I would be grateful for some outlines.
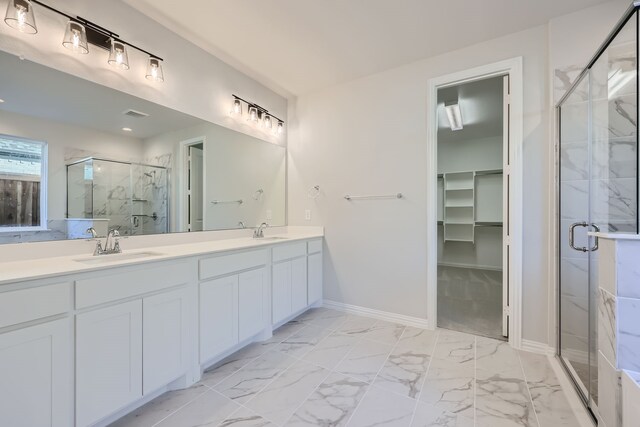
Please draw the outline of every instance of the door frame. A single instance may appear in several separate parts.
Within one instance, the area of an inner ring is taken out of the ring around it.
[[[206,193],[206,136],[201,136],[178,142],[178,158],[176,163],[178,168],[177,179],[179,181],[176,186],[177,192],[176,200],[180,201],[178,205],[176,226],[180,232],[186,232],[188,225],[188,207],[184,201],[188,190],[186,175],[188,172],[188,150],[189,146],[202,143],[203,147],[203,181],[202,185],[203,195],[203,220],[203,230],[206,230],[206,219],[204,214],[206,211],[205,197]]]
[[[427,106],[427,171],[431,171],[427,177],[427,315],[428,328],[433,329],[437,328],[437,260],[438,244],[437,221],[437,147],[438,113],[437,93],[438,89],[503,75],[509,75],[510,79],[509,152],[509,167],[510,191],[508,196],[509,222],[509,240],[510,252],[508,268],[509,286],[509,342],[512,347],[520,349],[522,345],[522,251],[523,229],[523,163],[522,159],[523,143],[523,60],[521,56],[465,70],[430,79],[428,83]]]

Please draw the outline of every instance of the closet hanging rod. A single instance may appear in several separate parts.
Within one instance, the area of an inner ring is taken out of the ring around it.
[[[241,199],[237,200],[232,200],[228,201],[216,200],[211,201],[211,203],[215,205],[220,204],[243,204],[243,200]]]
[[[396,193],[398,194],[386,195],[365,195],[357,196],[345,195],[344,198],[349,201],[354,200],[365,200],[388,199],[401,199],[404,197],[402,193]]]

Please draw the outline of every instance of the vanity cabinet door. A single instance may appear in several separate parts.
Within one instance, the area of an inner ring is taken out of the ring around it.
[[[143,394],[147,394],[167,384],[183,375],[188,369],[188,303],[185,288],[165,293],[143,299]]]
[[[264,269],[258,269],[239,274],[239,341],[241,342],[255,335],[264,329],[265,325],[264,318],[264,288],[265,276]]]
[[[137,300],[81,314],[76,316],[76,421],[78,426],[86,426],[94,423],[142,397],[142,300]]]
[[[72,376],[71,331],[69,318],[59,320],[0,334],[0,425],[16,427],[66,427],[73,425],[72,418],[73,409],[71,381]]]
[[[292,303],[291,314],[299,311],[303,309],[307,306],[307,257],[298,258],[291,261],[291,282],[292,296],[291,294]]]
[[[200,364],[204,363],[224,351],[232,347],[238,343],[238,274],[218,279],[200,283]]]
[[[321,300],[323,296],[323,268],[322,253],[316,253],[308,256],[308,304],[310,305]]]
[[[290,315],[292,307],[291,304],[291,263],[288,261],[272,265],[272,321],[274,325],[280,322]]]

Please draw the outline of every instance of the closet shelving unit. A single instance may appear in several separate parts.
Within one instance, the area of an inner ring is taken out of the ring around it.
[[[482,170],[445,173],[439,175],[441,195],[439,201],[440,205],[438,222],[443,225],[444,242],[466,242],[475,244],[475,227],[502,227],[502,169],[493,169],[491,170]]]

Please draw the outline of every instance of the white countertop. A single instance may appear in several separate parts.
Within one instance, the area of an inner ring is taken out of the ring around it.
[[[152,253],[157,255],[131,259],[118,259],[119,255],[103,255],[99,258],[106,260],[97,264],[87,264],[76,260],[93,259],[92,254],[76,255],[7,262],[0,262],[0,285],[14,284],[19,282],[69,274],[101,270],[116,267],[133,265],[216,253],[237,250],[284,244],[295,241],[323,237],[323,233],[316,229],[312,229],[265,236],[265,240],[248,237],[217,240],[193,243],[157,246],[127,250],[125,241],[121,243],[123,254]],[[269,240],[268,237],[285,237],[285,239]],[[112,263],[108,261],[110,256],[114,256]]]
[[[636,234],[615,233],[593,232],[589,232],[588,235],[590,236],[607,239],[614,240],[640,240],[640,235]]]

